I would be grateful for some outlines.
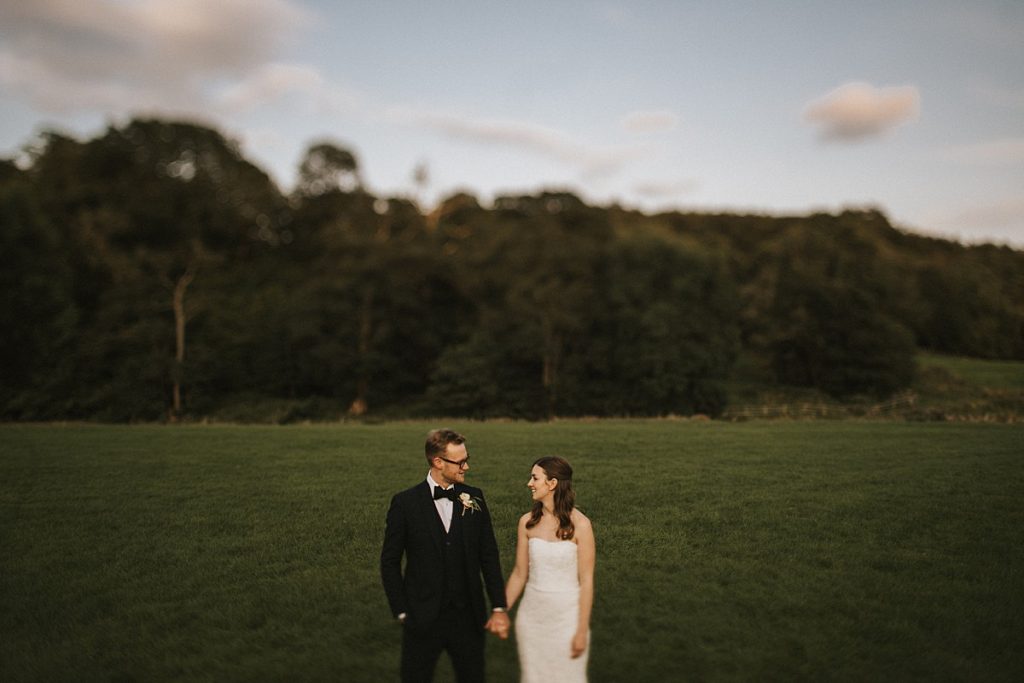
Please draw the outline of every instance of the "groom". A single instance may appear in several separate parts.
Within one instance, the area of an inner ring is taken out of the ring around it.
[[[459,683],[484,681],[484,630],[506,637],[509,627],[499,555],[488,509],[481,490],[463,483],[470,464],[464,437],[452,430],[440,429],[429,432],[424,449],[429,470],[424,481],[393,496],[388,513],[381,557],[381,575],[390,608],[403,627],[401,655],[401,681],[431,681],[442,649],[448,651]],[[488,612],[481,587],[481,574],[492,609]],[[404,575],[402,569],[402,555],[406,556]]]

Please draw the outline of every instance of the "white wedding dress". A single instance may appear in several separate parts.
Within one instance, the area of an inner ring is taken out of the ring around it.
[[[530,538],[528,542],[529,558],[529,574],[516,619],[515,628],[520,663],[522,683],[572,683],[585,682],[589,647],[579,658],[571,659],[571,644],[577,628],[579,612],[579,592],[577,546],[573,541],[548,541],[538,538]]]

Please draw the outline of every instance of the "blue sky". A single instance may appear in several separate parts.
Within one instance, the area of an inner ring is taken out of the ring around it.
[[[652,1],[540,2],[234,0],[0,0],[0,155],[13,156],[44,127],[88,137],[135,114],[185,117],[218,126],[288,190],[305,146],[314,140],[330,139],[356,152],[370,191],[416,197],[425,207],[457,190],[469,190],[486,202],[499,194],[566,188],[597,204],[617,203],[650,211],[665,209],[791,213],[873,206],[907,229],[974,242],[987,239],[1024,248],[1024,2],[984,0],[969,2],[656,2]],[[416,167],[426,168],[426,183],[413,182]]]

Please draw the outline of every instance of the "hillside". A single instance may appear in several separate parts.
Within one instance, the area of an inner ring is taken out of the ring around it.
[[[447,415],[541,419],[563,416],[644,416],[701,414],[729,416],[769,388],[784,395],[826,396],[834,404],[880,404],[944,382],[929,359],[921,372],[914,361],[919,349],[959,357],[1024,361],[1024,252],[991,245],[967,246],[902,230],[877,209],[793,217],[669,212],[653,216],[617,207],[590,206],[568,191],[499,197],[488,207],[468,194],[456,194],[428,213],[406,198],[373,196],[363,186],[353,153],[323,144],[311,146],[302,162],[299,187],[287,195],[218,131],[184,122],[138,119],[85,142],[53,132],[42,136],[27,168],[0,162],[0,327],[0,415],[7,419],[176,420],[273,412],[280,420]]]

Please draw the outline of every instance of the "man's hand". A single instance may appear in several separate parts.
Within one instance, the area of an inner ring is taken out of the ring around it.
[[[485,629],[502,639],[508,639],[511,623],[507,613],[503,612],[493,612],[490,618],[485,625]]]

